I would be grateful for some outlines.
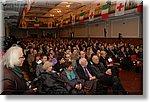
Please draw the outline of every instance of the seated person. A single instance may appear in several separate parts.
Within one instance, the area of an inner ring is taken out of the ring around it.
[[[37,77],[43,72],[43,68],[42,67],[47,60],[47,58],[48,60],[47,55],[42,55],[41,60],[42,62],[36,66],[36,77]]]
[[[126,53],[125,48],[126,47],[122,46],[119,53],[120,63],[121,61],[121,67],[126,70],[131,71],[132,67],[131,66],[132,64],[129,58],[128,59],[128,54]]]
[[[49,62],[52,62],[54,66],[56,64],[57,62],[56,58],[54,58],[54,54],[52,53],[51,53],[49,55]]]
[[[58,61],[54,66],[54,70],[58,73],[60,74],[63,70],[65,67],[64,65],[65,61],[64,57],[60,56],[58,57]]]
[[[66,67],[62,73],[62,81],[63,79],[66,83],[67,81],[67,83],[66,87],[67,89],[70,93],[71,94],[84,94],[82,90],[82,84],[83,86],[82,82],[75,71],[73,69],[72,62],[66,62],[65,65]]]
[[[119,94],[120,91],[122,94],[127,94],[127,93],[124,89],[120,81],[121,80],[117,78],[119,77],[113,75],[111,69],[109,69],[105,68],[103,64],[100,62],[99,63],[99,59],[97,55],[95,55],[92,57],[93,65],[91,65],[91,69],[90,69],[93,75],[95,76],[97,76],[95,77],[99,79],[101,84],[104,85],[112,86],[113,92],[113,94]]]
[[[105,68],[110,69],[111,69],[114,76],[118,76],[119,75],[118,66],[114,65],[114,64],[111,58],[107,58],[107,54],[106,51],[101,51],[100,55],[101,54],[99,61],[100,62],[104,65]]]
[[[76,69],[76,71],[80,79],[84,81],[84,90],[86,93],[87,94],[96,94],[96,89],[97,81],[95,76],[93,75],[92,74],[89,69],[91,68],[89,68],[90,66],[89,67],[88,62],[86,58],[82,58],[79,60],[79,64],[80,64]]]
[[[41,73],[40,76],[33,81],[32,84],[33,87],[37,87],[38,88],[38,92],[40,92],[37,94],[50,94],[52,95],[57,94],[61,94],[59,95],[64,94],[68,94],[68,92],[65,87],[65,82],[59,78],[59,77],[56,72],[52,70],[53,63],[48,61],[46,61],[43,66],[42,69],[43,67],[44,72]]]

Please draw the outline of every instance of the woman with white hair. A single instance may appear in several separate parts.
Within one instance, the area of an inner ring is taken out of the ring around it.
[[[2,94],[9,94],[7,95],[16,94],[30,94],[34,92],[35,90],[36,92],[36,88],[32,90],[31,88],[30,91],[27,85],[27,81],[24,78],[24,76],[20,68],[20,66],[21,68],[25,59],[24,55],[23,57],[23,52],[21,47],[17,46],[11,46],[13,47],[9,48],[5,54],[2,59],[2,63],[1,64],[3,68],[3,73],[4,71],[2,79],[3,86],[3,90]]]
[[[64,81],[60,79],[59,75],[54,71],[53,70],[53,63],[48,61],[47,61],[43,64],[42,69],[45,71],[43,72],[32,82],[32,86],[35,87],[37,87],[38,91],[38,94],[47,95],[53,95],[58,94],[56,95],[68,94],[68,92],[65,88],[65,83]]]

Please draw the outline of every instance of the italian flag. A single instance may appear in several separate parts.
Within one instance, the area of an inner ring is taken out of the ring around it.
[[[60,21],[56,20],[56,28],[60,27],[59,26],[59,22]]]
[[[75,15],[72,15],[72,25],[76,24],[75,23]]]
[[[102,7],[102,19],[104,19],[108,18],[108,14],[109,6],[108,4],[104,5]]]
[[[24,11],[26,15],[28,12],[28,5],[25,5]]]
[[[70,24],[68,24],[69,22],[69,18],[66,18],[65,21],[65,25],[68,26]]]
[[[24,19],[22,22],[22,28],[26,28],[27,26],[26,21]]]
[[[48,22],[48,28],[52,28],[52,22]]]
[[[91,9],[89,13],[89,21],[93,21],[94,19],[94,11],[96,10],[92,9]]]
[[[84,22],[84,18],[85,12],[81,12],[83,13],[80,13],[79,22],[82,23]]]
[[[61,20],[60,23],[60,27],[63,27],[63,20]]]
[[[35,21],[34,26],[34,28],[39,28],[40,25],[38,21]]]
[[[138,0],[137,3],[137,12],[143,12],[143,1],[142,0]]]

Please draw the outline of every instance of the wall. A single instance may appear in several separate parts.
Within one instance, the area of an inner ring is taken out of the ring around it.
[[[73,31],[75,35],[74,37],[78,37],[76,38],[83,37],[99,38],[103,38],[105,37],[104,34],[104,28],[106,28],[107,32],[106,38],[118,38],[118,33],[122,33],[122,36],[125,38],[142,38],[143,36],[143,23],[142,19],[140,15],[131,15],[133,16],[129,16],[120,18],[110,19],[112,18],[103,21],[99,20],[98,22],[91,23],[87,23],[76,26],[72,28],[73,27],[69,28],[69,27],[62,30],[64,31],[60,32],[60,36],[63,37],[69,37],[69,33]]]
[[[126,38],[142,38],[143,36],[143,24],[142,17],[139,15],[131,15],[129,16],[125,16],[120,18],[120,17],[113,18],[109,18],[105,20],[98,19],[97,22],[88,22],[81,24],[80,24],[73,26],[64,27],[56,30],[57,29],[29,29],[25,30],[21,29],[15,30],[17,29],[12,30],[11,32],[18,37],[23,37],[21,38],[27,37],[32,35],[37,34],[37,37],[41,38],[43,34],[52,33],[54,37],[54,34],[57,34],[57,37],[66,38],[70,37],[70,33],[73,32],[74,32],[74,37],[77,38],[89,38],[87,37],[94,38],[105,38],[104,33],[104,28],[106,28],[107,33],[106,38],[118,38],[118,33],[122,33],[123,37]]]
[[[121,19],[113,20],[111,22],[111,37],[118,37],[118,33],[122,33],[122,36],[125,38],[138,38],[139,36],[139,22],[138,24],[139,20],[139,17],[137,16],[133,17],[130,17]]]

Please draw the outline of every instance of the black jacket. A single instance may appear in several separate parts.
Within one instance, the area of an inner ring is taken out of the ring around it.
[[[39,77],[33,81],[32,85],[33,87],[37,87],[39,92],[39,94],[53,94],[51,95],[56,94],[68,94],[68,93],[64,87],[65,87],[65,82],[58,77],[60,76],[56,75],[58,74],[54,72],[53,74],[53,72],[47,73],[49,72],[45,72],[41,73]]]
[[[89,80],[89,77],[87,77],[84,71],[84,70],[80,64],[76,69],[76,71],[80,79],[82,79],[86,81]],[[87,68],[90,74],[93,76],[91,70],[90,71],[90,66],[88,64]]]
[[[91,69],[92,74],[95,76],[97,77],[95,78],[99,78],[98,79],[102,77],[104,76],[102,75],[105,75],[106,68],[104,66],[101,62],[98,64],[92,64],[90,69]]]

